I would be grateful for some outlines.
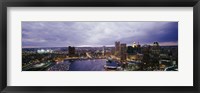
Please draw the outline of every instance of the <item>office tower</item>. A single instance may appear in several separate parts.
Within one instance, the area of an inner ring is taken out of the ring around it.
[[[69,57],[71,57],[75,56],[75,47],[73,47],[69,46],[68,49],[68,53]]]
[[[120,47],[121,45],[120,51],[121,61],[126,61],[127,55],[127,51],[126,44],[121,44]]]
[[[103,45],[102,54],[104,57],[106,52],[106,47],[104,46]]]
[[[160,47],[158,42],[154,42],[152,47],[151,50],[153,54],[155,54],[159,55],[160,53]]]
[[[120,56],[120,42],[118,41],[116,42],[115,43],[115,56]]]

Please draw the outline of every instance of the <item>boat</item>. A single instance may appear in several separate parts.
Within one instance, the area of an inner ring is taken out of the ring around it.
[[[109,71],[112,70],[116,71],[118,66],[117,62],[111,60],[107,60],[109,61],[106,61],[106,65],[104,65],[105,70]]]

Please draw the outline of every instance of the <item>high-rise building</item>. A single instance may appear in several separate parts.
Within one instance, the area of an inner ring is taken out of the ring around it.
[[[141,46],[139,43],[138,41],[137,48],[140,48]]]
[[[151,50],[153,54],[158,54],[159,56],[160,51],[160,47],[158,42],[154,42],[152,47]]]
[[[121,61],[126,61],[127,55],[127,51],[126,44],[121,44],[120,47],[121,45],[120,51]]]
[[[120,42],[118,41],[116,42],[115,43],[115,56],[120,56]]]
[[[106,52],[106,47],[104,46],[103,45],[102,54],[104,57]]]
[[[75,47],[73,47],[69,46],[68,49],[68,53],[69,57],[71,57],[75,56]]]
[[[139,53],[141,53],[141,46],[138,41],[138,44],[137,44],[134,42],[132,46],[128,46],[127,49],[127,53],[131,55]]]
[[[150,52],[150,56],[151,62],[154,66],[159,67],[160,53],[160,47],[158,42],[154,42],[152,46],[151,47]]]
[[[141,53],[141,46],[138,41],[137,48],[137,52],[140,53]]]
[[[132,46],[134,48],[138,47],[137,46],[136,42],[134,42]]]

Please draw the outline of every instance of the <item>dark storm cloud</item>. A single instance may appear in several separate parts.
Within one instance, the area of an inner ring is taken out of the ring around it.
[[[114,45],[115,40],[116,41],[120,41],[124,43],[131,44],[135,41],[135,42],[139,42],[143,44],[147,43],[149,44],[155,41],[157,41],[164,44],[177,44],[178,40],[178,22],[66,22],[56,22],[52,21],[40,22],[35,21],[35,22],[28,21],[24,21],[23,23],[22,21],[22,43],[23,47],[49,47],[70,46],[68,45],[75,46],[95,46],[110,45]]]

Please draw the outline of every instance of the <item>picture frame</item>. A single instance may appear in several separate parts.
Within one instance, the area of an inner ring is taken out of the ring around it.
[[[25,93],[30,92],[28,93],[35,92],[40,93],[44,92],[57,93],[72,92],[70,93],[95,92],[112,92],[125,93],[123,92],[131,93],[135,93],[142,92],[140,93],[158,92],[165,93],[169,92],[174,93],[199,93],[199,87],[200,82],[199,75],[199,67],[200,67],[198,54],[199,55],[199,39],[200,32],[199,34],[200,26],[199,28],[200,20],[200,0],[170,0],[172,1],[166,0],[114,0],[116,1],[110,0],[103,0],[99,1],[95,0],[43,0],[3,0],[5,1],[1,1],[0,6],[1,6],[0,11],[0,20],[2,20],[0,24],[1,31],[0,34],[1,34],[0,43],[1,47],[0,48],[1,53],[0,60],[1,60],[0,65],[0,82],[1,86],[0,91],[3,93]],[[7,86],[7,53],[8,49],[7,42],[7,8],[10,7],[193,7],[193,55],[194,53],[193,62],[193,86],[65,86],[67,87],[61,86],[39,86],[35,87],[31,86]]]

